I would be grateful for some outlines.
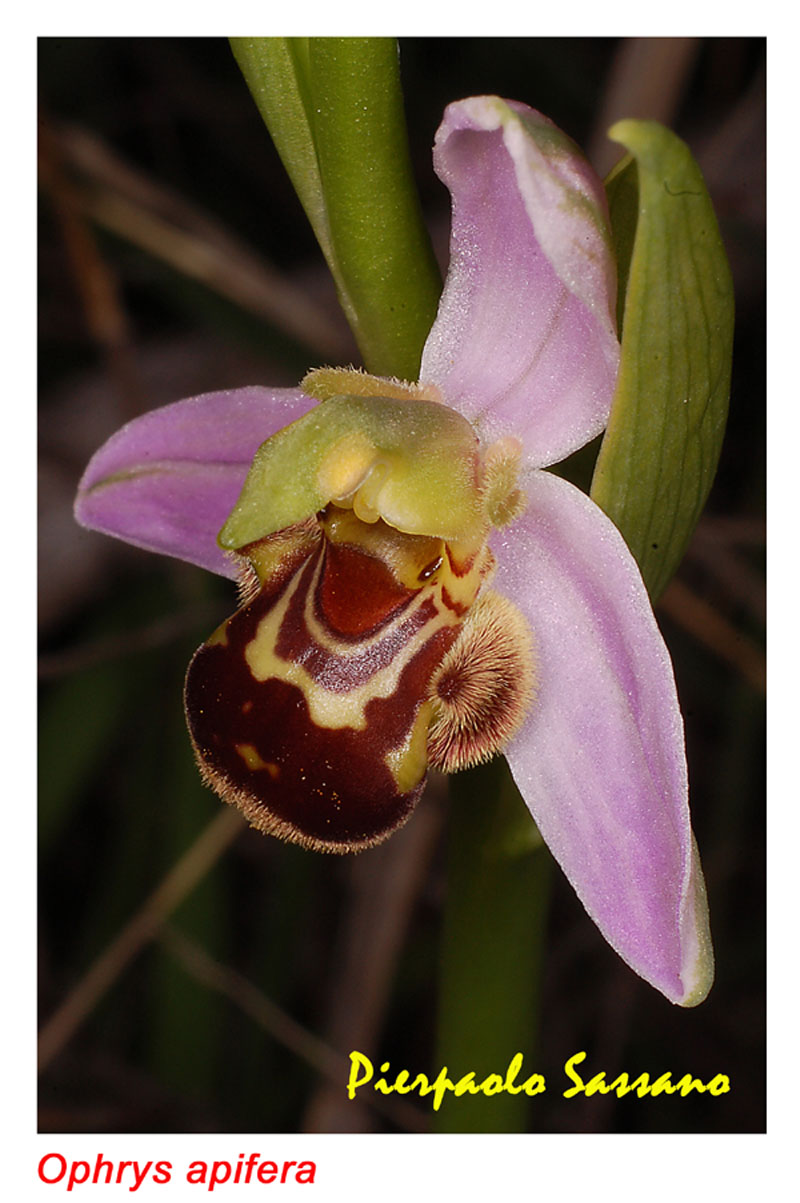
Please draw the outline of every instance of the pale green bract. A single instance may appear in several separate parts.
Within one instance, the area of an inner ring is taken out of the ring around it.
[[[731,275],[714,211],[701,173],[687,146],[674,134],[656,122],[627,120],[616,124],[609,134],[631,152],[606,181],[624,296],[621,364],[609,421],[596,466],[591,495],[620,529],[639,565],[652,598],[659,596],[681,559],[706,500],[716,472],[727,416],[733,340],[734,304]]]
[[[434,401],[339,395],[323,402],[260,445],[239,498],[218,538],[221,546],[232,551],[308,518],[333,500],[349,500],[358,492],[356,507],[368,521],[379,517],[401,531],[455,541],[475,533],[483,521],[476,476],[477,439],[471,425],[458,413]]]

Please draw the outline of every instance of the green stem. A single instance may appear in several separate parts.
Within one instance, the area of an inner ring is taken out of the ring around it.
[[[452,806],[439,1006],[439,1040],[436,1067],[446,1065],[452,1082],[472,1071],[478,1084],[492,1073],[504,1078],[511,1059],[520,1052],[524,1058],[516,1086],[536,1071],[536,1038],[540,998],[540,982],[548,900],[551,859],[514,784],[504,760],[452,777]],[[526,1094],[505,1092],[491,1095],[446,1095],[435,1121],[440,1132],[524,1132],[531,1100]]]

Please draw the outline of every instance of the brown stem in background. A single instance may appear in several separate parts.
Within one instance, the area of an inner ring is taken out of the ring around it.
[[[81,128],[63,128],[58,135],[58,148],[78,180],[77,197],[84,213],[95,222],[264,320],[324,358],[336,360],[353,355],[353,345],[344,323],[331,316],[271,265],[257,251],[227,231],[223,225],[110,150],[98,137]]]
[[[621,118],[653,119],[668,125],[672,124],[685,90],[689,75],[695,63],[701,42],[698,38],[655,37],[622,39],[606,83],[603,99],[588,146],[587,156],[602,177],[625,152],[607,138],[607,129]]]
[[[103,348],[107,358],[111,379],[115,382],[126,410],[132,417],[141,411],[140,392],[131,344],[129,325],[115,276],[102,256],[82,208],[80,197],[65,167],[60,141],[46,119],[41,118],[39,128],[39,179],[48,196],[61,231],[67,255],[90,335]]]
[[[58,651],[40,655],[37,667],[39,680],[55,679],[157,648],[162,648],[185,638],[187,631],[202,625],[215,626],[221,621],[221,606],[215,601],[195,603],[153,620],[143,626],[104,636]]]
[[[218,814],[177,862],[139,910],[98,957],[57,1010],[42,1028],[39,1037],[39,1071],[43,1071],[68,1042],[99,1001],[136,956],[156,935],[167,918],[197,885],[226,849],[244,828],[244,821],[238,811],[226,807]]]
[[[686,559],[702,566],[722,589],[726,599],[745,606],[752,617],[762,624],[766,623],[766,591],[763,572],[749,562],[733,537],[726,537],[725,529],[719,530],[714,520],[701,519],[686,551]],[[758,541],[763,549],[767,537],[762,528]]]
[[[372,1058],[376,1055],[397,965],[414,908],[442,829],[443,817],[439,799],[432,796],[438,782],[435,778],[429,787],[430,792],[409,823],[384,844],[351,862],[351,896],[343,913],[337,950],[332,962],[336,967],[326,1027],[328,1043],[345,1054],[355,1049]],[[309,1132],[370,1131],[370,1118],[362,1103],[347,1099],[340,1079],[335,1088],[323,1082],[308,1104],[303,1129]]]
[[[760,693],[766,694],[766,662],[762,651],[707,601],[693,592],[684,582],[674,577],[658,601],[657,608],[668,615],[708,648],[730,664]]]
[[[242,974],[217,962],[198,944],[170,925],[163,930],[160,942],[195,980],[229,999],[256,1024],[333,1084],[339,1096],[343,1094],[350,1067],[349,1060],[295,1020]],[[415,1107],[401,1099],[393,1100],[376,1094],[366,1098],[367,1105],[389,1116],[399,1126],[410,1131],[426,1131],[429,1126],[424,1115]]]

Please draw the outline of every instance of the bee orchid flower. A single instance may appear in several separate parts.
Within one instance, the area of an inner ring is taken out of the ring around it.
[[[242,606],[196,653],[186,679],[186,711],[192,741],[204,779],[263,830],[324,851],[351,851],[379,842],[408,817],[421,793],[428,764],[452,772],[502,751],[542,836],[605,938],[632,968],[676,1004],[695,1005],[710,989],[713,962],[702,873],[690,825],[683,730],[672,667],[636,563],[614,525],[585,494],[547,470],[604,430],[620,363],[615,324],[615,267],[603,186],[576,147],[547,118],[520,104],[479,96],[449,106],[435,140],[434,167],[452,195],[451,259],[441,303],[424,349],[418,383],[381,379],[350,369],[316,369],[296,389],[245,388],[193,397],[143,415],[116,433],[93,457],[80,484],[75,515],[82,524],[240,581]]]

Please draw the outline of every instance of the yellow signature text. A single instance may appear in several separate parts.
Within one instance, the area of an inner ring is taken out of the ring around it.
[[[492,1073],[477,1082],[475,1072],[470,1072],[454,1081],[448,1076],[449,1070],[445,1065],[433,1080],[421,1072],[412,1079],[409,1071],[401,1070],[391,1083],[384,1075],[374,1079],[374,1068],[370,1058],[354,1050],[350,1055],[350,1070],[347,1091],[349,1099],[354,1100],[357,1090],[371,1082],[375,1091],[385,1095],[418,1092],[421,1098],[432,1094],[432,1104],[434,1111],[439,1109],[446,1094],[451,1091],[455,1097],[482,1094],[488,1097],[502,1093],[536,1095],[544,1092],[546,1088],[544,1076],[535,1072],[522,1082],[517,1083],[524,1056],[519,1052],[511,1059],[504,1075]],[[384,1062],[380,1067],[381,1076],[390,1071],[390,1062]]]
[[[473,1071],[455,1079],[446,1065],[433,1077],[420,1072],[414,1076],[405,1068],[392,1075],[389,1061],[381,1063],[377,1078],[371,1058],[355,1050],[350,1053],[350,1064],[347,1093],[349,1099],[354,1100],[358,1090],[368,1086],[381,1095],[417,1093],[420,1098],[430,1097],[433,1110],[438,1111],[446,1095],[451,1094],[456,1098],[472,1095],[496,1096],[504,1093],[532,1097],[545,1093],[547,1086],[544,1075],[538,1072],[522,1077],[523,1053],[515,1053],[504,1071],[480,1077]],[[583,1051],[574,1054],[564,1064],[564,1074],[572,1085],[563,1091],[563,1097],[569,1099],[581,1095],[588,1097],[613,1094],[620,1098],[631,1095],[638,1098],[674,1095],[685,1097],[694,1093],[707,1093],[715,1097],[729,1093],[731,1088],[729,1077],[721,1072],[705,1082],[688,1072],[675,1079],[670,1070],[654,1076],[644,1071],[634,1075],[624,1071],[611,1078],[603,1070],[584,1080],[577,1068],[586,1060],[587,1054]]]
[[[585,1082],[575,1067],[586,1059],[586,1052],[578,1052],[568,1059],[564,1067],[564,1072],[573,1085],[562,1093],[566,1099],[581,1094],[588,1096],[599,1094],[606,1095],[615,1093],[619,1099],[633,1093],[638,1097],[679,1094],[682,1098],[694,1092],[718,1096],[730,1092],[730,1082],[727,1075],[720,1073],[705,1083],[688,1072],[674,1082],[670,1070],[651,1080],[649,1073],[641,1073],[632,1078],[627,1072],[622,1072],[609,1082],[604,1071],[599,1072]]]

